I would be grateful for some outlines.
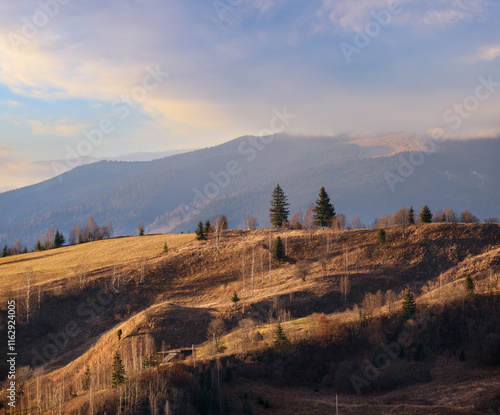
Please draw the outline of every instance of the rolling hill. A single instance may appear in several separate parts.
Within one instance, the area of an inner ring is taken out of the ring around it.
[[[177,413],[205,413],[198,408],[216,403],[199,402],[204,370],[217,371],[211,341],[205,342],[208,324],[217,317],[223,321],[226,329],[221,340],[226,349],[220,354],[223,364],[232,366],[234,381],[223,381],[223,394],[236,413],[241,405],[253,408],[254,413],[303,414],[333,412],[335,393],[340,397],[341,413],[470,414],[488,413],[500,395],[499,368],[494,347],[500,348],[499,326],[500,226],[496,224],[432,224],[409,226],[403,238],[402,227],[388,227],[386,244],[378,243],[376,230],[311,231],[228,230],[223,234],[219,253],[211,236],[208,241],[196,241],[193,235],[153,235],[119,238],[0,259],[2,305],[8,297],[18,299],[18,368],[29,392],[31,405],[40,405],[42,412],[61,409],[68,414],[88,411],[114,413],[119,396],[109,383],[113,354],[120,350],[130,382],[121,398],[127,402],[123,410],[132,413],[165,413],[166,404]],[[348,376],[362,376],[364,363],[377,355],[381,343],[391,344],[403,330],[419,338],[357,396]],[[174,366],[163,365],[151,371],[142,369],[141,363],[148,350],[180,350],[195,348],[197,358]],[[415,292],[418,309],[427,326],[401,322],[401,292],[408,286]],[[269,245],[279,234],[285,242],[287,257],[281,266],[273,263],[269,272]],[[275,324],[279,319],[292,345],[277,352],[273,346]],[[81,382],[86,366],[92,368],[94,386],[90,392],[83,391]],[[465,276],[471,274],[476,284],[473,298],[463,290]],[[30,278],[30,324],[26,324],[27,274]],[[155,399],[139,394],[135,401],[129,398],[132,391],[144,389],[155,395]],[[241,299],[235,306],[229,299],[236,291]],[[347,293],[343,288],[345,274],[350,275]],[[3,334],[6,313],[2,311],[1,329]],[[263,339],[253,341],[258,330]],[[165,242],[170,250],[163,252]]]
[[[305,211],[311,202],[315,200],[320,187],[324,185],[332,198],[338,213],[345,213],[351,220],[357,213],[367,225],[383,213],[393,213],[402,206],[412,205],[417,208],[429,203],[432,209],[448,207],[459,212],[467,208],[481,219],[498,215],[500,208],[500,173],[493,155],[498,153],[500,140],[449,141],[437,147],[433,153],[417,152],[425,140],[402,136],[383,137],[372,141],[340,137],[296,137],[277,135],[270,138],[242,137],[221,145],[148,162],[99,162],[77,168],[58,177],[32,186],[0,194],[0,244],[13,244],[16,239],[31,247],[39,237],[51,227],[58,228],[67,236],[72,225],[85,224],[90,214],[101,224],[113,223],[115,235],[128,235],[136,233],[138,221],[142,220],[148,232],[193,232],[196,223],[220,213],[226,214],[231,228],[242,227],[247,213],[256,216],[262,228],[268,218],[268,204],[273,187],[279,182],[288,196],[292,213],[299,210]]]

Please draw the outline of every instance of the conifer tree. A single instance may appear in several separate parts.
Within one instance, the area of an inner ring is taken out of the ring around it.
[[[473,294],[475,289],[475,283],[473,279],[471,278],[470,274],[468,274],[465,280],[464,285],[466,290],[468,294]]]
[[[163,252],[166,253],[168,252],[168,247],[166,241],[163,248]]]
[[[409,286],[407,286],[403,298],[403,306],[402,304],[403,312],[403,320],[406,321],[410,319],[414,319],[416,311],[416,304],[415,300],[414,295]]]
[[[239,300],[240,302],[240,299],[238,295],[235,290],[235,292],[233,294],[232,298],[231,296],[231,300],[235,305]]]
[[[2,251],[2,255],[1,256],[2,258],[7,256],[7,249],[8,249],[7,245],[5,245]]]
[[[324,229],[326,227],[330,225],[331,221],[335,216],[335,210],[333,204],[330,203],[330,199],[324,187],[321,187],[319,195],[319,199],[316,200],[316,206],[313,211],[314,213],[314,225],[320,226]]]
[[[287,198],[279,184],[278,184],[274,190],[272,194],[271,206],[270,211],[270,221],[274,228],[279,229],[282,225],[288,221],[289,210],[288,209],[289,203],[287,202]]]
[[[412,206],[410,206],[410,208],[408,212],[408,223],[411,224],[415,224],[414,210]]]
[[[90,389],[91,383],[91,373],[90,368],[91,367],[87,366],[82,379],[82,388],[84,391],[88,391]]]
[[[420,221],[423,223],[430,223],[432,222],[432,218],[433,216],[428,206],[429,205],[425,205],[420,212]]]
[[[36,247],[36,251],[42,251],[43,249],[42,245],[40,241],[41,240],[37,240]]]
[[[143,221],[140,221],[138,225],[139,236],[144,236],[144,226]]]
[[[284,345],[286,345],[290,343],[286,336],[286,335],[281,325],[281,321],[278,321],[275,331],[275,338],[274,343],[275,347],[280,347]]]
[[[112,374],[112,383],[115,387],[125,383],[126,379],[126,374],[125,369],[120,356],[119,352],[116,352],[113,359]]]
[[[204,226],[204,234],[207,235],[209,234],[211,227],[210,221],[207,219]]]
[[[378,243],[381,245],[384,245],[386,241],[386,231],[383,229],[379,229],[377,236]]]
[[[62,233],[61,234],[57,228],[57,230],[54,239],[54,244],[53,242],[54,248],[59,248],[65,243],[65,239]]]
[[[195,230],[197,240],[205,240],[206,238],[203,225],[201,220],[200,220],[197,227],[196,232]]]
[[[273,258],[276,262],[281,263],[285,257],[285,250],[283,242],[280,236],[279,235],[276,239],[273,249]]]

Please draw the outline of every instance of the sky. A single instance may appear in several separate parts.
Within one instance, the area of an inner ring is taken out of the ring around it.
[[[497,136],[500,132],[500,3],[496,0],[301,0],[108,0],[29,0],[0,3],[0,191],[32,184],[78,165],[87,157],[114,157],[122,154],[208,147],[248,134],[254,135],[284,131],[291,134],[373,136],[395,132],[427,134],[438,129],[450,137],[465,138]],[[288,114],[287,123],[276,123],[276,113]]]

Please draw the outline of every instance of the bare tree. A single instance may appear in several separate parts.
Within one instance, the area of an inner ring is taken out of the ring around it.
[[[290,229],[297,230],[302,229],[304,220],[303,217],[302,210],[299,210],[291,217],[290,222]]]
[[[364,228],[364,225],[360,219],[358,214],[356,214],[356,215],[352,221],[351,223],[351,227],[354,229],[360,229]]]
[[[458,215],[451,209],[447,208],[444,208],[443,210],[443,214],[447,223],[458,223],[459,221]]]
[[[208,326],[207,331],[207,338],[209,341],[212,340],[214,344],[214,354],[222,351],[221,338],[226,330],[225,325],[222,319],[218,318],[211,321]]]
[[[269,243],[268,247],[269,255],[269,281],[270,283],[272,279],[271,275],[272,265],[272,253],[271,236],[271,231],[269,234]]]
[[[245,225],[248,230],[254,230],[257,228],[258,224],[258,222],[256,218],[248,213],[247,213],[245,221]]]
[[[254,272],[255,254],[255,249],[256,248],[252,247],[252,259],[251,276],[251,296],[255,295],[254,294]]]
[[[402,233],[403,237],[405,236],[405,232],[406,228],[409,224],[408,218],[409,214],[409,209],[405,207],[400,209],[392,216],[391,220],[391,224],[395,225],[402,226]]]
[[[221,239],[222,232],[227,229],[227,221],[224,215],[222,215],[218,213],[211,222],[211,227],[213,232],[215,236],[215,239],[217,252],[219,252],[220,243]]]
[[[349,253],[348,248],[344,243],[344,260],[345,274],[342,278],[341,285],[341,290],[345,300],[347,299],[347,295],[349,291],[350,287],[349,274]]]
[[[141,284],[144,283],[145,277],[145,257],[142,257],[141,260],[141,273],[140,282]]]
[[[30,302],[31,286],[32,276],[33,272],[31,268],[27,268],[25,272],[26,282],[26,322],[29,323],[30,309]]]
[[[73,225],[70,232],[68,242],[69,245],[75,245],[78,241],[78,237],[76,229],[74,225]]]
[[[264,253],[264,249],[261,245],[261,272],[262,284],[264,284],[264,266],[263,259]]]
[[[392,218],[393,217],[389,214],[384,214],[377,219],[376,220],[374,226],[376,228],[382,228],[391,226]]]
[[[243,288],[242,290],[244,294],[245,292],[245,252],[243,253],[242,262],[242,278]]]
[[[464,209],[462,213],[461,212],[460,221],[463,223],[475,223],[479,222],[479,219],[471,213],[468,209]]]
[[[391,315],[392,313],[393,304],[397,301],[397,296],[392,290],[388,290],[386,293],[385,298],[385,302],[387,306],[389,314]]]
[[[303,224],[304,222],[304,227],[310,231],[314,228],[314,205],[315,204],[311,203],[305,214]]]

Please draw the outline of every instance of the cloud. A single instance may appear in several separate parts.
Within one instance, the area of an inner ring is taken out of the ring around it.
[[[500,44],[495,45],[490,45],[481,47],[475,54],[466,58],[465,60],[470,63],[475,63],[479,61],[491,61],[496,59],[500,57]]]
[[[73,136],[79,133],[84,129],[91,126],[87,124],[69,124],[62,122],[57,122],[49,124],[43,124],[42,122],[35,120],[27,120],[26,123],[30,125],[32,129],[33,134],[40,135],[54,135],[68,137]]]
[[[464,20],[473,19],[482,14],[483,10],[484,0],[479,0],[475,2],[466,2],[459,0],[425,0],[417,2],[413,0],[401,0],[397,2],[392,2],[385,0],[360,0],[356,1],[346,0],[323,0],[323,12],[329,16],[330,21],[344,32],[354,32],[363,30],[367,22],[374,19],[373,14],[383,10],[388,10],[390,4],[396,5],[398,12],[393,15],[390,24],[395,26],[430,27],[440,28],[452,25]]]
[[[21,104],[20,102],[15,100],[9,100],[11,99],[7,100],[7,102],[10,106],[15,107],[20,107],[22,106],[22,102]]]

